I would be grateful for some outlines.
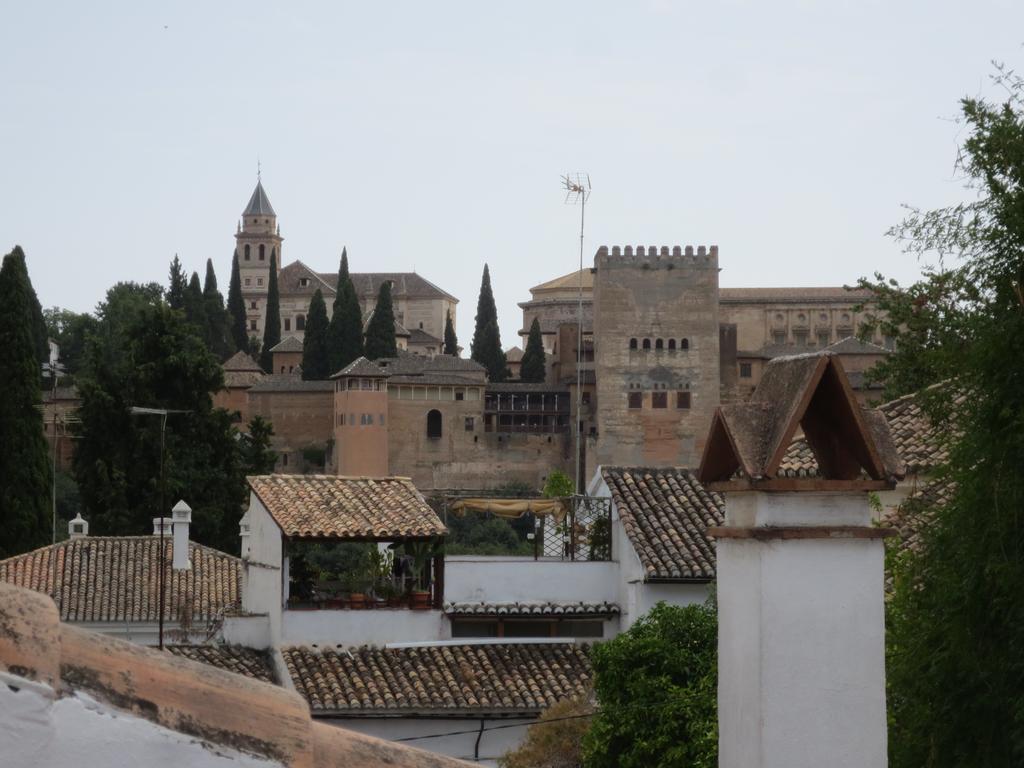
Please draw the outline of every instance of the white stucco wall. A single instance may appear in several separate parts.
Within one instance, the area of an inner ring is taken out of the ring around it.
[[[250,493],[250,503],[246,516],[250,532],[243,556],[244,565],[242,595],[242,606],[245,613],[266,615],[267,619],[271,644],[277,644],[281,637],[281,616],[284,599],[283,590],[283,537],[280,529],[255,493]]]
[[[442,640],[450,637],[450,624],[440,611],[432,610],[423,611],[406,609],[373,609],[369,610],[286,610],[283,615],[282,642],[289,645],[355,646]]]
[[[724,768],[881,768],[886,765],[886,715],[884,681],[883,545],[880,539],[817,538],[761,541],[723,538],[718,541],[719,676],[720,765]],[[726,525],[866,525],[871,520],[866,494],[749,494],[731,494],[728,500]]]
[[[477,719],[425,718],[352,718],[323,720],[334,725],[389,740],[412,737],[466,731],[470,733],[422,739],[409,742],[410,746],[470,761],[474,761],[474,749],[481,721]],[[499,758],[522,743],[528,731],[528,725],[537,721],[533,719],[494,718],[486,720],[484,725],[485,731],[480,739],[478,764],[486,766],[496,766]],[[505,727],[494,730],[486,730],[500,725],[518,727]]]
[[[282,763],[249,756],[219,745],[213,746],[110,707],[82,693],[78,693],[58,699],[49,687],[0,671],[0,764],[20,768],[132,768],[139,766],[154,768],[271,768]]]
[[[589,562],[534,559],[526,557],[487,557],[461,555],[445,557],[445,602],[452,602],[593,602],[617,600],[618,566],[616,562]]]
[[[265,649],[272,646],[269,615],[247,615],[245,616],[230,616],[225,618],[221,631],[221,635],[225,643],[260,649]]]

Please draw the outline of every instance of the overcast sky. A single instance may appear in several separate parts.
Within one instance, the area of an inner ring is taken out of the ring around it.
[[[963,197],[953,166],[960,129],[954,121],[962,95],[999,95],[988,83],[993,58],[1024,69],[1024,2],[512,2],[263,3],[220,1],[198,3],[6,2],[0,32],[0,248],[25,247],[31,276],[42,304],[90,311],[116,280],[166,281],[168,263],[176,252],[188,270],[200,270],[211,256],[226,294],[236,223],[256,181],[257,156],[283,232],[285,263],[298,258],[319,271],[335,271],[342,246],[347,246],[353,271],[416,271],[460,298],[458,333],[468,350],[482,265],[490,263],[504,345],[514,344],[528,287],[577,268],[579,210],[564,205],[558,177],[567,170],[587,170],[594,186],[587,212],[586,261],[600,244],[719,244],[722,286],[840,285],[877,270],[911,281],[919,266],[883,235],[901,216],[901,202],[932,208]]]

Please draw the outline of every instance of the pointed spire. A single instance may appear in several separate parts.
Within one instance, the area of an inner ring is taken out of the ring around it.
[[[260,180],[258,180],[256,187],[242,216],[277,216],[271,205],[269,200]]]

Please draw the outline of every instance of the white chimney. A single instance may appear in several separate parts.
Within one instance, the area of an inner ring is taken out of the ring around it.
[[[171,522],[170,518],[158,517],[152,519],[153,523],[153,535],[157,536],[161,535],[161,528],[162,526],[164,536],[170,536],[171,530],[170,528]]]
[[[239,527],[241,557],[244,559],[248,557],[250,553],[250,531],[249,514],[247,510],[240,520]]]
[[[188,570],[191,566],[189,560],[189,530],[191,519],[191,509],[182,499],[172,508],[173,560],[172,569],[177,570]]]
[[[76,539],[83,538],[88,536],[88,522],[82,518],[80,513],[77,513],[75,518],[68,522],[68,533],[70,539]]]

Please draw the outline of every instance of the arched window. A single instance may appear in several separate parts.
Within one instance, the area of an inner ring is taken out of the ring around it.
[[[650,350],[651,348],[651,341],[649,338],[645,338],[644,340],[643,338],[642,346],[644,350]]]
[[[657,338],[655,344],[655,349],[657,350],[661,350],[664,348],[664,344],[663,339],[659,338]]]
[[[669,339],[668,342],[668,349],[673,352],[676,348],[676,340],[674,339]]]
[[[244,260],[249,261],[251,257],[250,252],[250,246],[251,245],[247,244],[244,247]]]
[[[260,243],[259,248],[259,260],[265,260],[265,245]]]
[[[442,416],[440,410],[432,409],[427,414],[427,418],[426,429],[428,438],[438,439],[442,437]]]
[[[680,340],[680,349],[683,350],[688,350],[689,348],[689,343],[688,339],[684,338]]]
[[[636,338],[631,338],[629,341],[629,349],[632,350],[636,350],[638,347],[638,342]]]
[[[295,319],[296,330],[300,331],[304,331],[305,325],[305,315],[298,314]]]

